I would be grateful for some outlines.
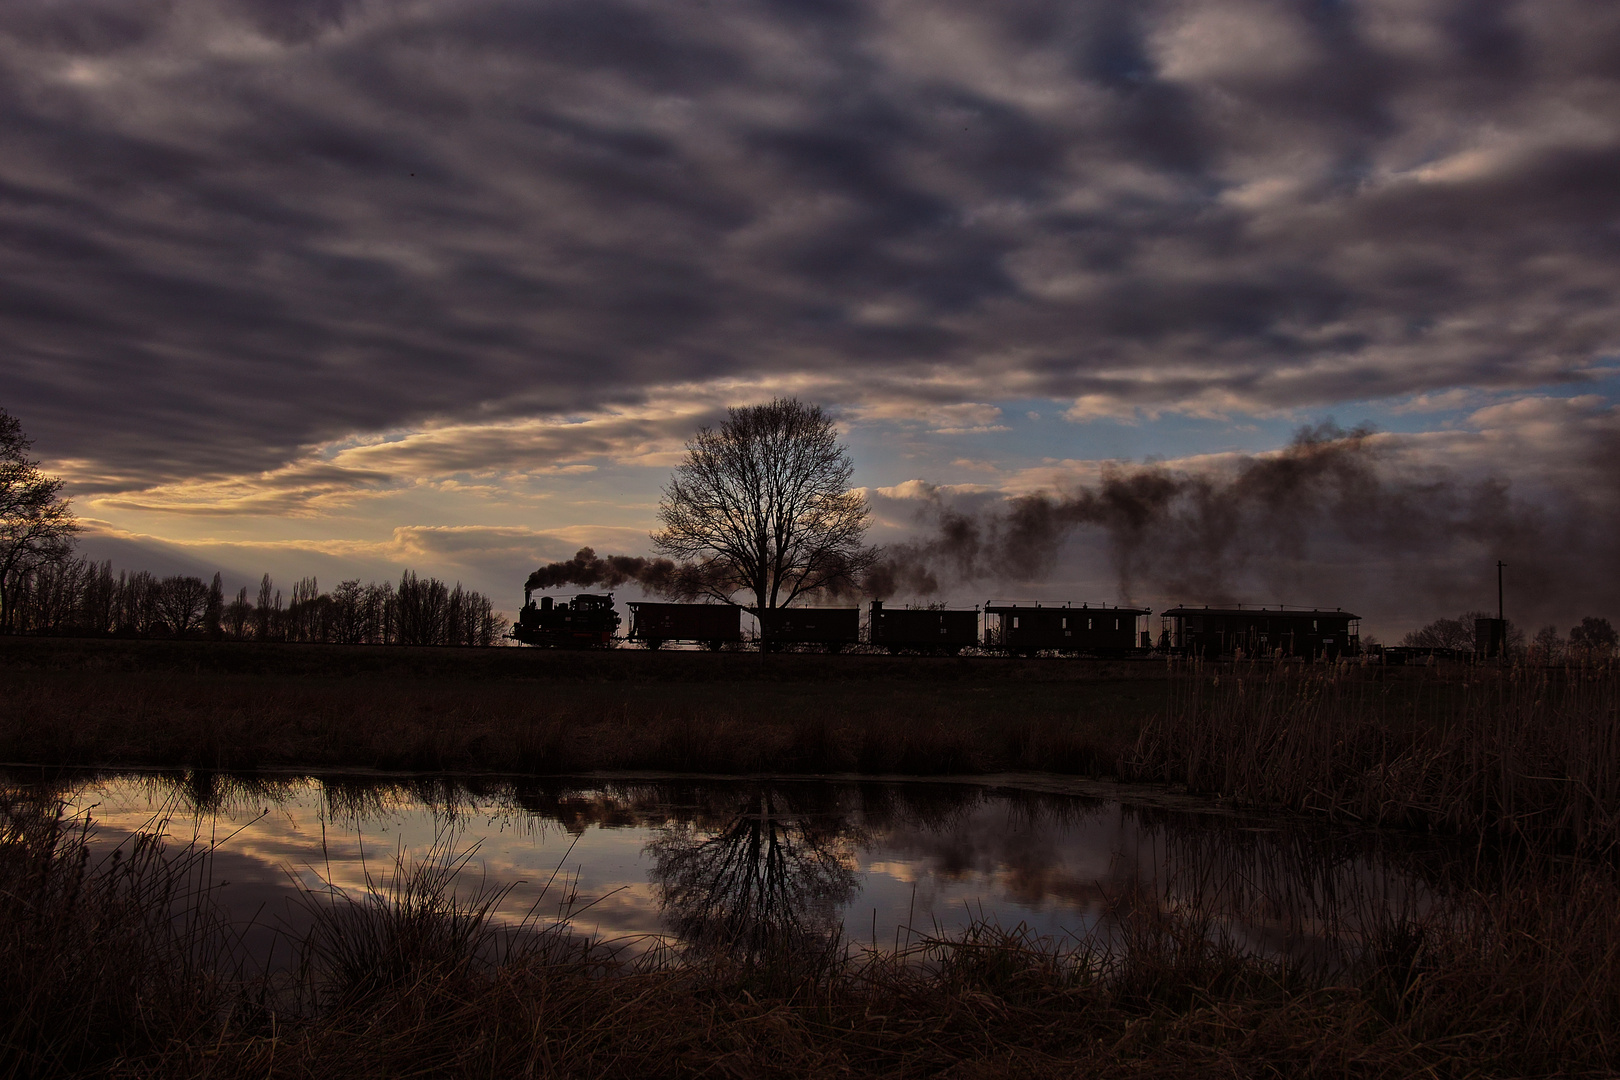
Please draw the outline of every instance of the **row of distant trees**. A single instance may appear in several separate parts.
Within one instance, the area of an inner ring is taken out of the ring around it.
[[[227,601],[220,573],[209,582],[195,576],[157,576],[145,571],[113,573],[112,564],[79,557],[66,557],[14,571],[7,583],[7,630],[25,634],[212,639],[270,642],[427,645],[493,645],[503,640],[509,623],[483,594],[406,570],[397,584],[345,580],[329,592],[321,592],[315,577],[299,579],[285,595],[266,573],[252,598],[246,585]]]
[[[15,418],[0,408],[0,633],[421,645],[492,645],[504,638],[508,624],[485,595],[406,570],[396,585],[345,580],[329,593],[322,593],[314,576],[297,581],[286,599],[266,573],[253,600],[245,585],[227,602],[220,573],[209,582],[192,575],[157,576],[145,571],[113,573],[111,562],[98,562],[73,554],[78,525],[61,493],[63,480],[46,475],[28,452],[31,444]]]
[[[1509,622],[1506,642],[1508,654],[1539,663],[1555,663],[1567,660],[1606,659],[1614,655],[1620,642],[1615,629],[1606,618],[1589,616],[1570,629],[1567,637],[1554,625],[1544,626],[1527,640],[1523,631]],[[1466,612],[1455,619],[1441,618],[1418,630],[1407,633],[1400,642],[1404,646],[1472,652],[1476,647],[1476,620],[1492,617],[1487,612]]]

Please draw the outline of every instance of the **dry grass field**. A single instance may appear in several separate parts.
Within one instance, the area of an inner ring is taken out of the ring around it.
[[[267,767],[564,773],[599,770],[648,770],[720,773],[965,773],[1028,769],[1084,774],[1109,773],[1148,715],[1166,708],[1169,683],[1165,663],[847,655],[615,651],[572,654],[525,649],[466,649],[0,638],[0,761],[28,764],[246,769]]]

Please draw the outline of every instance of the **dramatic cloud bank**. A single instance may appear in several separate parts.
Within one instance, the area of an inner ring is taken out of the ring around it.
[[[273,474],[309,447],[388,432],[592,413],[707,384],[812,390],[816,399],[875,411],[924,405],[959,409],[958,430],[994,428],[993,401],[1058,398],[1073,418],[1278,410],[1469,387],[1524,388],[1588,378],[1620,341],[1620,10],[1582,0],[1373,0],[1318,5],[1279,0],[786,3],[727,0],[13,0],[0,24],[0,338],[6,405],[91,488],[117,491],[206,476]],[[417,449],[446,468],[498,467],[511,440]]]
[[[1620,432],[1620,8],[1587,0],[1003,0],[10,0],[0,27],[0,401],[20,418],[106,544],[162,543],[250,569],[263,552],[322,553],[337,572],[410,558],[443,559],[488,593],[583,546],[645,535],[658,483],[693,430],[733,406],[789,393],[827,405],[846,421],[867,481],[892,488],[903,534],[917,505],[933,506],[893,586],[1053,575],[1088,541],[1125,593],[1233,598],[1261,590],[1320,593],[1326,582],[1449,603],[1473,565],[1513,559],[1546,603],[1615,602],[1612,582],[1578,588],[1612,526]],[[1289,428],[1332,415],[1401,430],[1370,438],[1310,440],[1272,457]],[[1120,451],[1087,440],[1123,424],[1174,437]],[[1110,456],[1177,461],[1099,473]]]

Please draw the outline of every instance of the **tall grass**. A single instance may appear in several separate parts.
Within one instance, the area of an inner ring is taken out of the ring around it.
[[[1432,694],[1393,693],[1377,668],[1237,664],[1198,672],[1180,684],[1170,708],[1146,722],[1120,770],[1128,778],[1168,782],[1242,801],[1372,823],[1422,827],[1471,836],[1510,837],[1539,848],[1600,856],[1620,854],[1620,668],[1613,664],[1555,669],[1466,667],[1438,674]]]
[[[233,967],[231,937],[208,903],[206,848],[169,849],[149,832],[99,858],[91,857],[89,819],[65,817],[57,801],[6,792],[0,802],[0,1076],[73,1075],[123,1057],[161,1057],[168,1045],[200,1038],[213,1029]]]
[[[88,822],[65,820],[52,804],[11,799],[0,805],[0,864],[7,901],[0,909],[0,960],[6,1022],[0,1073],[9,1076],[804,1076],[1611,1075],[1620,1061],[1620,888],[1607,870],[1546,863],[1494,886],[1457,889],[1430,910],[1369,915],[1328,962],[1290,960],[1245,949],[1193,896],[1134,892],[1115,897],[1114,932],[1062,944],[980,922],[953,936],[924,935],[895,950],[857,949],[775,958],[728,958],[722,950],[657,950],[630,961],[551,932],[505,937],[492,923],[489,889],[461,897],[450,885],[465,856],[441,847],[355,894],[314,893],[320,916],[302,944],[305,961],[289,970],[255,972],[233,955],[231,928],[209,914],[204,848],[167,848],[149,836],[119,858],[91,859]]]

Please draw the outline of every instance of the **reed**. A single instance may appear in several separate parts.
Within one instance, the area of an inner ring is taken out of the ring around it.
[[[1460,667],[1436,674],[1429,693],[1395,692],[1377,668],[1238,664],[1200,670],[1178,685],[1170,708],[1145,722],[1120,771],[1129,778],[1173,783],[1247,803],[1324,814],[1341,819],[1512,839],[1535,847],[1601,857],[1620,853],[1620,667],[1611,663],[1567,668]]]
[[[1487,889],[1477,882],[1423,912],[1370,913],[1329,962],[1288,961],[1246,950],[1189,898],[1137,893],[1116,897],[1114,931],[1062,944],[981,922],[954,936],[923,935],[894,950],[801,951],[761,960],[728,958],[722,950],[655,950],[632,959],[531,926],[508,932],[492,925],[488,889],[460,897],[449,884],[464,857],[442,846],[355,894],[315,893],[323,917],[304,943],[306,962],[280,972],[253,971],[232,955],[231,929],[210,916],[203,847],[170,848],[150,837],[116,860],[88,857],[89,822],[65,820],[52,805],[13,798],[1,804],[0,859],[8,901],[0,910],[0,960],[9,1026],[0,1050],[0,1073],[9,1076],[235,1077],[240,1076],[1008,1076],[1538,1076],[1611,1075],[1620,1064],[1620,888],[1607,868],[1548,862],[1516,869]]]

